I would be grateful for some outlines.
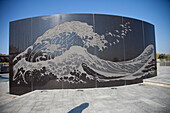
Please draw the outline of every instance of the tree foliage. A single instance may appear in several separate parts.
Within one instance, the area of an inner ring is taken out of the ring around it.
[[[164,54],[160,54],[158,58],[161,59],[167,59],[168,57]]]
[[[160,53],[156,53],[156,58],[159,59],[159,57]]]

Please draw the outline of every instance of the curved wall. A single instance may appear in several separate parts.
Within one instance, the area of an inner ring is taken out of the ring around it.
[[[58,15],[54,15],[30,18],[10,22],[10,60],[10,93],[15,94],[22,94],[37,89],[53,89],[76,88],[99,87],[124,85],[142,82],[144,78],[156,76],[155,35],[154,30],[154,26],[146,22],[130,18],[117,16],[96,14],[60,14]]]

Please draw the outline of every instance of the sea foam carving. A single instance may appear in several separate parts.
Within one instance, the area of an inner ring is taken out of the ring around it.
[[[105,45],[109,43],[110,46],[114,46],[115,44],[119,44],[121,38],[125,38],[128,33],[132,31],[130,27],[130,23],[121,24],[122,30],[114,30],[113,29],[114,33],[110,32],[100,35],[93,31],[93,26],[89,25],[86,23],[78,21],[72,21],[70,22],[65,22],[54,27],[46,31],[42,36],[38,37],[34,44],[29,47],[23,52],[16,56],[13,61],[15,64],[13,68],[14,72],[13,81],[17,81],[18,84],[24,83],[25,84],[29,84],[31,80],[30,81],[30,77],[34,76],[34,72],[38,72],[38,82],[42,82],[41,78],[45,77],[54,79],[54,78],[58,81],[62,80],[73,83],[86,83],[86,79],[91,80],[97,79],[98,81],[102,82],[115,80],[128,79],[132,79],[144,76],[143,72],[141,71],[145,69],[145,64],[151,62],[154,57],[154,49],[153,45],[149,45],[141,54],[141,55],[129,61],[119,62],[114,62],[101,59],[94,55],[90,54],[87,50],[87,48],[92,47],[97,47],[98,51],[102,51],[108,47]],[[112,42],[108,42],[104,37],[109,35],[116,39]],[[132,76],[135,74],[142,73],[141,76]]]

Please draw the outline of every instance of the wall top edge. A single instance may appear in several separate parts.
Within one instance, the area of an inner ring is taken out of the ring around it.
[[[93,13],[71,13],[69,14],[60,14],[46,15],[38,16],[26,18],[16,20],[12,21],[9,22],[11,23],[19,21],[24,20],[25,20],[29,19],[43,17],[51,16],[55,16],[59,15],[57,16],[62,15],[93,15]],[[154,26],[153,24],[146,21],[145,21],[138,19],[130,17],[122,16],[118,15],[106,14],[100,14],[94,13],[94,15],[100,15],[107,16],[120,17],[131,19],[138,20],[136,21],[141,21],[145,23],[150,24]]]

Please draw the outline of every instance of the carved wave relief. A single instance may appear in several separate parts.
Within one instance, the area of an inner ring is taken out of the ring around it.
[[[120,24],[121,30],[114,29],[113,32],[110,31],[102,35],[97,34],[93,30],[93,26],[89,25],[86,23],[78,21],[72,21],[70,22],[65,22],[54,27],[46,31],[42,36],[38,37],[34,44],[29,47],[23,52],[16,56],[13,60],[14,65],[13,68],[14,71],[13,80],[17,82],[17,84],[30,84],[32,78],[36,78],[37,82],[47,83],[50,80],[62,81],[62,80],[66,81],[70,83],[86,83],[90,80],[96,80],[99,82],[104,82],[118,80],[130,80],[144,76],[149,73],[153,73],[154,71],[154,46],[152,45],[147,46],[141,54],[137,57],[131,60],[127,61],[118,62],[114,62],[107,60],[102,59],[95,55],[93,55],[86,50],[91,47],[96,47],[98,51],[103,51],[108,48],[108,45],[113,46],[120,43],[120,39],[125,38],[128,33],[133,31],[130,27],[130,21],[124,24]],[[108,42],[104,37],[109,35],[115,39],[111,42]]]

